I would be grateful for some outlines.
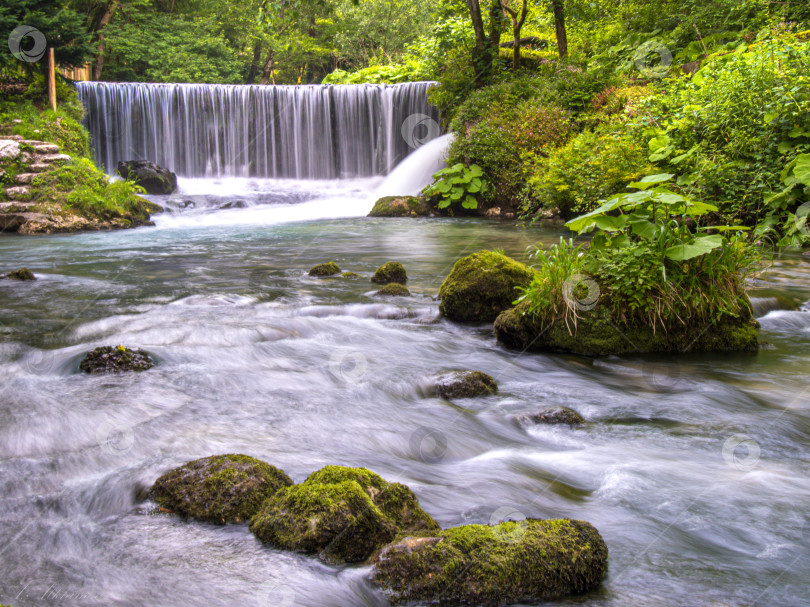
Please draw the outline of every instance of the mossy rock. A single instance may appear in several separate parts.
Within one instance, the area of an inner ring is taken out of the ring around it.
[[[0,276],[0,277],[5,278],[12,280],[23,281],[32,281],[37,280],[34,274],[27,268],[23,267],[8,273],[8,274]]]
[[[440,287],[439,294],[441,301],[439,308],[441,314],[451,320],[465,322],[491,322],[502,312],[512,307],[514,302],[520,295],[518,288],[527,286],[532,282],[533,272],[525,265],[497,252],[482,250],[461,259],[456,262],[451,272]]]
[[[354,272],[348,271],[344,272],[342,272],[341,277],[346,278],[359,278],[360,274]]]
[[[251,521],[251,529],[262,542],[281,548],[315,554],[331,563],[347,563],[364,561],[399,534],[439,530],[438,524],[420,508],[416,497],[410,489],[400,483],[389,483],[368,469],[328,466],[310,475],[304,483],[283,489],[267,501]]]
[[[377,269],[371,279],[372,282],[380,284],[385,284],[394,283],[405,284],[407,281],[407,275],[404,266],[399,262],[390,261],[384,264]]]
[[[309,276],[322,277],[334,276],[341,273],[341,270],[337,263],[333,262],[326,262],[328,263],[319,264],[311,268],[309,272]]]
[[[129,348],[120,345],[116,347],[108,346],[99,347],[86,354],[78,367],[82,372],[93,374],[101,373],[140,372],[145,371],[156,365],[148,352],[135,348]]]
[[[449,400],[456,398],[471,398],[481,396],[491,395],[497,393],[498,387],[496,382],[491,376],[479,371],[458,371],[441,375],[436,379],[435,387],[436,393],[441,397]]]
[[[397,283],[389,283],[384,286],[376,292],[376,295],[381,296],[400,296],[407,297],[411,295],[410,291],[404,285]]]
[[[504,522],[495,526],[469,525],[452,528],[429,536],[410,537],[384,548],[375,560],[372,578],[386,590],[394,604],[418,601],[443,605],[477,605],[496,606],[539,602],[587,592],[597,587],[606,574],[608,562],[607,546],[596,529],[587,522],[570,520],[529,520],[516,522]]]
[[[618,324],[611,316],[609,305],[600,305],[591,310],[581,312],[576,324],[569,329],[564,321],[552,319],[544,321],[530,314],[527,302],[522,302],[518,306],[499,315],[494,324],[495,335],[504,346],[523,351],[570,353],[589,356],[657,352],[755,352],[759,349],[758,324],[752,317],[741,319],[724,319],[715,324],[690,328],[677,325],[666,330],[636,323],[628,326]]]
[[[572,409],[565,407],[557,407],[548,409],[528,416],[528,420],[536,424],[543,424],[554,425],[558,424],[577,425],[584,423],[584,418],[577,412]]]
[[[416,217],[429,215],[430,209],[425,200],[411,196],[389,196],[378,199],[368,216],[371,217]]]
[[[227,454],[198,459],[166,473],[156,480],[150,494],[158,504],[184,517],[216,524],[237,523],[248,521],[259,509],[263,502],[281,489],[292,485],[291,479],[282,471],[260,460],[241,454]]]

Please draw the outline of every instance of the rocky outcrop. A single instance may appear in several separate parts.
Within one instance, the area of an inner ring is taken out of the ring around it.
[[[435,533],[405,538],[384,548],[374,562],[372,578],[386,590],[393,604],[416,602],[428,604],[497,606],[517,604],[532,604],[569,595],[582,594],[597,587],[607,572],[608,560],[607,546],[596,529],[587,522],[566,519],[552,520],[527,519],[523,521],[508,521],[495,526],[477,525],[460,526]]]
[[[558,407],[544,410],[538,413],[526,416],[529,422],[536,424],[542,424],[553,425],[562,424],[574,426],[584,423],[584,419],[578,412],[566,407]]]
[[[309,275],[315,277],[327,277],[336,275],[341,273],[341,270],[337,263],[333,262],[328,262],[326,263],[318,264],[310,269]]]
[[[407,283],[407,275],[404,267],[400,262],[390,261],[384,264],[377,269],[371,279],[372,282],[380,284],[396,283],[403,284]]]
[[[431,215],[431,210],[424,198],[419,198],[412,196],[389,196],[378,199],[368,216],[371,217],[419,217]]]
[[[741,319],[725,318],[713,324],[691,328],[678,325],[662,329],[638,323],[623,326],[612,319],[609,305],[600,305],[591,310],[581,313],[575,324],[568,325],[563,320],[539,318],[530,313],[528,302],[522,302],[517,306],[500,314],[494,324],[495,335],[502,344],[510,348],[525,351],[567,353],[591,356],[655,352],[712,352],[757,351],[759,347],[757,330],[759,325],[752,317]]]
[[[88,353],[80,363],[79,368],[83,372],[91,374],[105,373],[138,372],[145,371],[153,367],[155,363],[149,354],[143,350],[130,348],[120,345],[116,347],[106,346],[97,348]]]
[[[159,505],[184,517],[216,524],[247,522],[259,509],[264,501],[281,489],[292,485],[291,479],[282,471],[260,460],[242,454],[227,454],[195,460],[160,476],[153,486],[150,495]]]
[[[422,510],[414,493],[405,485],[387,482],[378,475],[364,468],[350,468],[339,466],[327,466],[309,476],[304,483],[283,489],[267,500],[251,521],[250,528],[261,541],[275,547],[318,555],[327,562],[338,564],[364,561],[401,533],[435,532],[439,530],[438,524]]]
[[[398,296],[407,297],[411,295],[410,291],[404,285],[397,283],[389,283],[384,286],[375,293],[375,295],[380,296]]]
[[[23,267],[5,274],[0,275],[0,279],[7,279],[19,281],[33,281],[37,280],[35,275],[27,268]]]
[[[134,182],[145,189],[148,194],[163,195],[171,194],[177,190],[177,179],[174,173],[150,161],[144,160],[119,161],[117,168],[119,175],[123,178]]]
[[[439,308],[441,314],[450,320],[468,322],[491,322],[503,311],[512,307],[514,301],[520,296],[519,288],[528,286],[533,278],[533,273],[528,267],[500,253],[483,250],[458,260],[449,275],[440,287],[439,294],[441,301]]]
[[[440,375],[436,378],[434,386],[435,392],[441,397],[449,400],[457,398],[470,398],[495,394],[498,389],[497,383],[491,376],[479,371],[457,371]]]

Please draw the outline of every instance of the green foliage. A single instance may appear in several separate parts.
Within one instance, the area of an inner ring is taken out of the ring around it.
[[[423,190],[424,195],[438,199],[438,208],[443,209],[460,203],[462,208],[472,210],[478,208],[478,201],[477,197],[486,194],[488,185],[482,169],[476,164],[466,167],[461,162],[439,171],[433,175],[434,182]]]
[[[424,72],[422,67],[415,60],[404,64],[377,65],[364,68],[354,72],[349,72],[339,69],[332,72],[323,79],[323,84],[358,84],[362,83],[385,84],[391,84],[403,82],[421,81],[429,79],[429,75]]]
[[[146,218],[152,205],[137,195],[143,193],[143,189],[127,181],[118,181],[110,182],[105,174],[95,167],[89,159],[78,158],[42,174],[33,180],[31,191],[31,201],[46,205],[57,205],[69,209],[82,216],[106,220],[119,218],[140,219]]]
[[[547,161],[538,162],[538,169],[529,180],[532,198],[523,209],[524,215],[531,215],[538,211],[538,202],[552,208],[557,208],[564,219],[593,210],[599,201],[607,198],[623,190],[626,183],[639,178],[651,170],[646,147],[633,132],[624,125],[604,125],[594,132],[587,130],[572,138],[566,145],[553,151]]]

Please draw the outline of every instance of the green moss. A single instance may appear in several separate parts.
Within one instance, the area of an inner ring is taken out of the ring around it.
[[[380,284],[396,283],[405,284],[407,281],[407,275],[403,265],[400,262],[390,261],[384,264],[377,269],[371,279],[371,281]]]
[[[481,396],[489,395],[497,393],[498,387],[496,382],[491,376],[479,371],[459,371],[440,376],[437,380],[435,386],[437,394],[443,398],[447,399],[462,398],[471,398]]]
[[[758,324],[753,318],[732,319],[727,317],[715,324],[688,327],[678,324],[665,330],[636,322],[626,325],[618,325],[612,317],[609,304],[600,305],[588,312],[581,312],[575,326],[568,327],[561,319],[534,318],[528,311],[528,302],[523,302],[515,308],[504,312],[496,319],[494,327],[497,338],[506,346],[521,350],[556,352],[595,356],[630,353],[661,352],[708,352],[757,351],[759,345],[757,332]]]
[[[23,267],[13,271],[1,277],[4,278],[20,281],[32,281],[36,280],[35,275],[27,268]]]
[[[389,196],[381,198],[377,201],[368,216],[371,217],[415,217],[429,215],[430,209],[424,200],[413,196]]]
[[[567,520],[529,520],[517,522],[505,522],[496,526],[472,525],[457,527],[419,538],[409,538],[385,548],[376,559],[372,578],[387,590],[394,604],[416,601],[434,602],[444,605],[472,604],[494,606],[541,601],[589,591],[598,586],[606,573],[608,557],[607,547],[596,529],[587,522]]]
[[[350,468],[338,466],[327,466],[309,476],[304,483],[284,489],[266,501],[251,522],[251,529],[261,541],[280,548],[318,554],[329,562],[357,562],[365,560],[399,533],[438,530],[438,526],[419,506],[417,498],[410,489],[398,483],[389,483],[376,474],[364,468]]]
[[[389,283],[384,286],[376,292],[376,295],[381,296],[402,296],[406,297],[411,295],[410,291],[404,285],[397,283]]]
[[[257,512],[264,501],[282,488],[293,484],[284,472],[260,460],[241,454],[227,454],[195,460],[162,475],[154,484],[151,495],[160,505],[183,516],[216,524],[235,523],[247,521]]]
[[[344,278],[359,278],[360,274],[354,272],[348,271],[346,272],[342,272],[341,276]]]
[[[533,275],[528,267],[500,253],[483,250],[461,259],[456,262],[450,274],[441,285],[439,293],[441,300],[439,309],[442,315],[452,320],[459,321],[491,322],[503,311],[510,308],[519,295],[517,288],[526,287],[531,283]]]
[[[552,425],[557,424],[578,425],[584,423],[584,418],[578,412],[566,407],[560,407],[545,410],[527,417],[530,421],[537,424],[547,424]]]
[[[341,273],[341,270],[337,263],[333,262],[326,262],[328,263],[319,264],[311,268],[309,272],[309,276],[322,277],[334,276]]]

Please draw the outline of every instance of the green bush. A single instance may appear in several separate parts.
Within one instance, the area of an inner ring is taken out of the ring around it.
[[[547,207],[559,209],[560,214],[566,219],[592,210],[603,200],[623,190],[626,183],[637,179],[652,170],[647,155],[646,145],[625,124],[616,126],[606,125],[594,132],[584,131],[553,152],[548,159],[540,162],[538,171],[529,181],[533,201],[540,201]],[[537,203],[530,201],[523,213],[528,216],[537,212]]]
[[[426,196],[438,199],[437,208],[444,209],[458,203],[464,209],[473,210],[478,208],[478,196],[484,195],[489,187],[480,166],[472,164],[469,168],[460,163],[439,171],[433,175],[434,182],[425,188],[423,192]]]
[[[485,201],[509,206],[514,205],[524,188],[529,165],[522,160],[527,154],[533,157],[547,156],[555,147],[564,143],[572,133],[573,127],[570,114],[566,110],[529,99],[515,106],[499,105],[491,110],[489,114],[473,124],[466,124],[463,132],[458,134],[451,147],[448,157],[448,164],[462,163],[467,165],[476,164],[480,166],[493,186],[484,197]]]

